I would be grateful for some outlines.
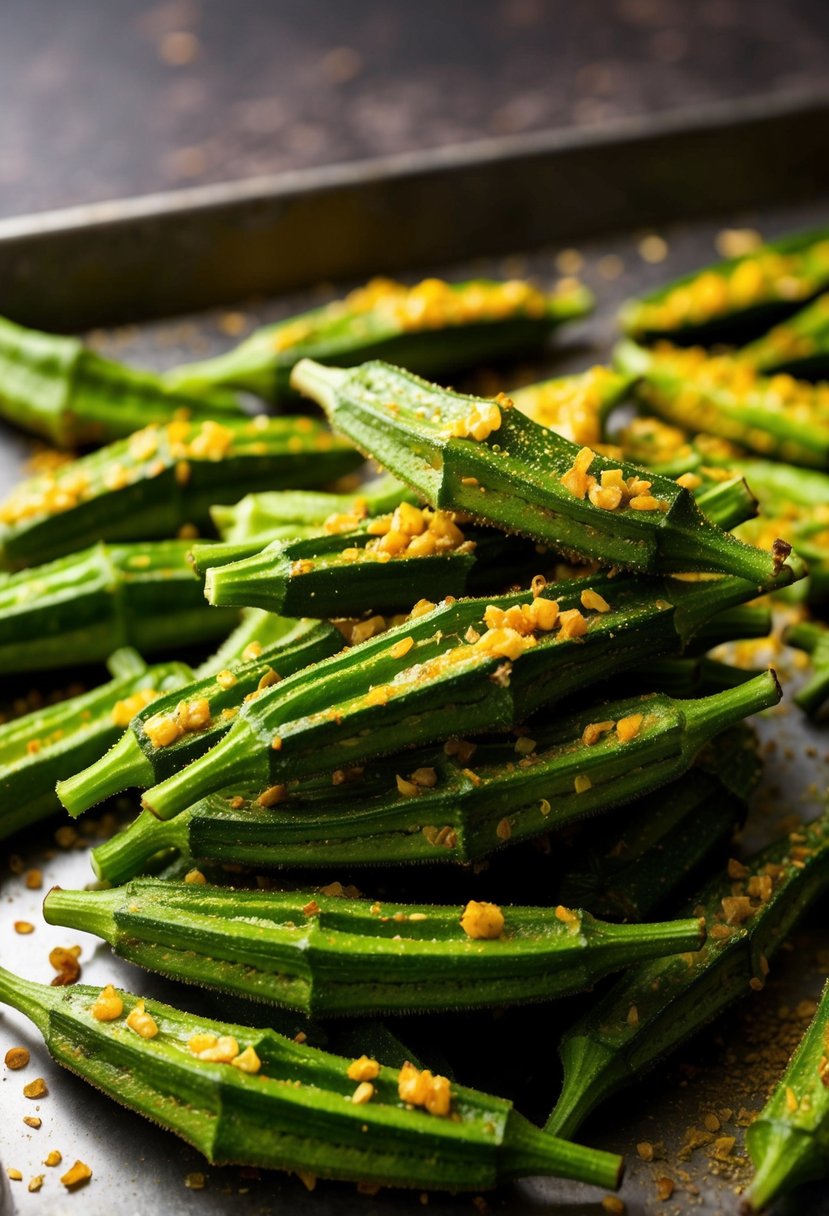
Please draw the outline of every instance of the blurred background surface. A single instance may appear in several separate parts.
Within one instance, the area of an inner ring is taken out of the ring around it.
[[[829,52],[829,3],[821,0],[417,0],[18,0],[0,2],[0,216],[137,194],[553,127],[596,126],[614,118],[660,112],[729,98],[826,89]]]

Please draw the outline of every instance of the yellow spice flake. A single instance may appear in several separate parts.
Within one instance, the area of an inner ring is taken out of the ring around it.
[[[55,1167],[61,1163],[63,1159],[60,1151],[53,1149],[48,1153],[46,1158],[43,1160],[43,1164],[49,1167]]]
[[[153,1017],[145,1011],[143,1000],[139,1000],[126,1019],[126,1025],[141,1037],[145,1039],[154,1038],[158,1033],[158,1026]]]
[[[101,1022],[113,1021],[121,1017],[123,1013],[123,1001],[112,985],[107,985],[100,993],[90,1010],[92,1017]]]
[[[400,1070],[398,1077],[398,1094],[402,1101],[414,1106],[422,1106],[430,1113],[437,1116],[447,1116],[450,1110],[451,1100],[451,1087],[448,1078],[440,1075],[434,1075],[428,1070],[419,1070],[406,1061]]]
[[[87,1183],[92,1176],[92,1171],[90,1167],[78,1159],[74,1164],[60,1179],[61,1183],[68,1189],[76,1188]]]
[[[11,1047],[6,1053],[4,1059],[5,1066],[9,1069],[14,1071],[22,1069],[26,1067],[30,1060],[30,1052],[24,1047]]]
[[[347,1070],[347,1076],[352,1080],[358,1082],[362,1082],[374,1080],[379,1074],[380,1070],[380,1065],[376,1060],[365,1055],[363,1055],[350,1063]]]
[[[610,606],[606,600],[598,593],[591,589],[587,589],[581,593],[580,599],[582,606],[586,609],[603,613],[610,611]]]
[[[48,1088],[44,1079],[39,1076],[23,1087],[23,1093],[26,1098],[35,1100],[48,1095]]]
[[[132,719],[143,709],[160,695],[156,689],[148,688],[139,690],[127,697],[118,701],[112,709],[111,716],[114,725],[125,729]]]
[[[184,879],[185,884],[192,885],[201,885],[206,884],[207,880],[204,874],[199,869],[195,868],[188,871],[185,876]]]
[[[459,922],[467,936],[474,940],[493,940],[501,937],[504,929],[505,919],[501,908],[496,904],[483,901],[469,900]]]
[[[364,1081],[359,1084],[352,1095],[351,1100],[353,1104],[358,1105],[364,1104],[371,1100],[375,1092],[375,1087],[368,1081]]]
[[[620,742],[625,743],[631,741],[639,735],[642,725],[644,716],[641,714],[634,714],[618,720],[616,724],[616,732]]]

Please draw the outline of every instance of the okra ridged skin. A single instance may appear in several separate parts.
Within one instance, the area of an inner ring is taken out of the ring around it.
[[[448,721],[464,722],[464,733],[474,734],[518,724],[537,710],[652,657],[678,650],[706,620],[728,607],[754,597],[756,588],[740,579],[642,581],[599,574],[554,585],[560,626],[515,640],[511,631],[489,627],[511,608],[528,616],[549,610],[550,599],[527,593],[447,604],[285,680],[243,707],[224,739],[205,756],[145,794],[144,804],[161,818],[170,818],[200,798],[236,782],[263,787],[333,768],[347,768],[375,756],[445,738]],[[608,610],[581,615],[582,594],[600,596]],[[777,579],[787,584],[794,571],[782,567]],[[580,621],[578,637],[569,632]]]
[[[528,284],[475,280],[453,285],[432,279],[410,288],[385,280],[375,280],[341,300],[259,329],[237,347],[212,359],[183,365],[168,372],[164,379],[173,390],[198,395],[222,386],[249,391],[275,403],[292,394],[290,375],[295,364],[304,357],[353,365],[381,355],[425,374],[439,375],[542,347],[557,324],[586,315],[593,307],[593,295],[578,282],[551,293],[541,292]]]
[[[679,343],[697,342],[704,343],[746,341],[766,332],[771,325],[788,316],[829,285],[829,227],[791,234],[751,251],[688,274],[641,298],[628,301],[621,310],[619,319],[624,332],[644,342],[665,337]]]
[[[416,495],[394,477],[384,476],[361,486],[353,493],[336,493],[307,490],[281,491],[266,491],[247,495],[234,504],[211,507],[210,515],[217,532],[225,542],[246,542],[262,538],[263,545],[272,539],[287,539],[306,534],[302,529],[320,531],[331,516],[364,513],[369,517],[391,512],[404,501],[417,502]]]
[[[325,409],[334,428],[416,490],[434,508],[458,511],[507,531],[528,535],[568,556],[574,555],[647,573],[701,571],[736,574],[763,583],[773,578],[788,550],[785,546],[768,554],[749,547],[718,528],[700,512],[690,492],[670,480],[581,448],[525,416],[506,398],[487,401],[442,389],[385,363],[368,363],[352,370],[323,366],[306,359],[294,368],[293,383]],[[623,497],[636,484],[646,487],[628,500]]]
[[[688,905],[705,918],[708,936],[700,952],[632,967],[564,1036],[559,1049],[564,1067],[563,1090],[546,1126],[554,1135],[571,1135],[596,1105],[646,1071],[714,1019],[741,995],[763,986],[769,961],[803,913],[829,887],[829,816],[824,816],[772,845],[747,861],[746,883],[726,873],[706,886]],[[753,879],[757,895],[748,894]]]
[[[525,1174],[563,1176],[615,1189],[622,1178],[621,1158],[548,1137],[516,1113],[508,1101],[455,1085],[451,1086],[450,1118],[405,1104],[398,1096],[398,1072],[380,1066],[370,1101],[351,1102],[356,1083],[347,1076],[350,1060],[297,1043],[270,1030],[215,1022],[148,999],[143,1005],[158,1031],[148,1039],[125,1025],[140,1003],[135,995],[119,991],[124,1016],[100,1022],[90,1012],[100,992],[84,984],[58,988],[31,983],[0,968],[0,999],[33,1020],[54,1059],[124,1106],[146,1116],[197,1148],[212,1164],[229,1163],[307,1172],[320,1177],[422,1189],[479,1190]],[[187,1045],[196,1034],[235,1038],[239,1047],[252,1048],[261,1064],[259,1073],[199,1058]]]
[[[784,373],[807,379],[829,377],[829,292],[825,292],[808,305],[755,341],[739,350],[738,357],[765,374]]]
[[[786,644],[806,652],[811,657],[812,675],[796,690],[793,700],[809,717],[818,718],[829,696],[829,631],[823,623],[811,621],[803,621],[786,628],[783,638]]]
[[[673,424],[692,431],[701,431],[741,445],[758,455],[809,468],[829,469],[829,384],[796,381],[788,377],[784,386],[777,377],[763,377],[731,355],[711,355],[699,348],[685,350],[662,347],[650,350],[628,341],[616,346],[615,359],[617,367],[640,375],[634,393],[644,408]]]
[[[459,760],[439,749],[389,757],[366,769],[359,780],[332,785],[328,777],[287,787],[280,802],[266,807],[259,800],[260,789],[224,782],[223,793],[209,797],[163,823],[145,811],[128,829],[92,852],[97,875],[115,884],[140,873],[155,855],[171,848],[192,857],[263,867],[471,862],[505,847],[608,811],[672,781],[687,771],[706,742],[720,731],[779,700],[779,688],[771,672],[739,686],[697,701],[677,701],[660,694],[600,705],[556,720],[533,733],[534,749],[523,756],[512,738],[482,743]],[[616,724],[641,717],[635,737],[623,739]],[[435,779],[429,787],[420,787],[408,777],[425,771]],[[585,738],[585,729],[597,723],[604,728]]]
[[[159,541],[130,545],[96,545],[34,569],[0,575],[0,673],[32,671],[101,662],[121,646],[134,646],[142,655],[221,639],[238,623],[238,612],[209,607],[186,559],[190,541]]]
[[[144,879],[112,891],[96,892],[52,890],[44,901],[46,921],[92,932],[110,943],[119,957],[170,977],[297,1010],[313,1017],[476,1008],[555,999],[587,988],[604,975],[638,961],[701,947],[705,927],[693,918],[642,925],[612,925],[576,909],[505,907],[503,933],[495,940],[472,940],[461,926],[462,907],[387,903],[327,896],[313,891],[266,892]]]
[[[829,984],[824,989],[815,1015],[769,1101],[746,1133],[747,1147],[756,1172],[744,1200],[749,1211],[762,1211],[781,1194],[802,1183],[823,1178],[829,1174],[829,1086],[827,1082],[827,1036],[829,1032]]]
[[[329,432],[321,423],[306,417],[263,417],[188,422],[179,418],[164,425],[153,425],[46,474],[23,481],[0,506],[0,564],[8,568],[39,564],[98,541],[123,542],[176,536],[182,525],[209,529],[212,504],[236,501],[248,490],[311,486],[338,479],[362,463],[358,453]]]
[[[0,414],[7,420],[59,446],[69,448],[106,442],[124,437],[146,425],[169,420],[184,410],[193,418],[228,418],[241,412],[233,396],[217,393],[198,398],[170,390],[159,376],[151,372],[134,369],[102,357],[87,348],[76,338],[35,331],[0,317]]]
[[[173,692],[161,696],[132,716],[128,729],[109,752],[97,754],[88,767],[70,770],[66,780],[58,782],[57,796],[73,818],[105,798],[137,785],[141,788],[175,774],[210,748],[226,733],[241,705],[259,695],[259,690],[342,650],[343,638],[338,630],[325,622],[295,620],[291,629],[254,655],[231,661],[218,672],[211,671],[197,679],[191,678]],[[153,726],[161,719],[171,722],[172,741],[160,747],[153,743]],[[180,725],[180,705],[197,706],[206,701],[209,712],[191,725],[189,710],[186,724]],[[266,635],[266,627],[256,631]]]
[[[145,689],[158,694],[184,686],[192,679],[192,672],[185,664],[171,663],[148,667],[136,652],[122,650],[111,658],[113,679],[100,687],[0,725],[0,839],[60,809],[54,788],[57,780],[98,759],[123,730],[122,716],[128,712],[132,700]]]

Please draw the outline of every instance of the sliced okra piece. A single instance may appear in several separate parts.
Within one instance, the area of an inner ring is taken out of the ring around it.
[[[209,607],[186,559],[191,542],[178,540],[119,545],[98,544],[31,570],[0,575],[0,673],[23,672],[102,662],[118,648],[129,644],[144,654],[221,639],[238,623],[238,613]]]
[[[567,864],[558,894],[563,903],[587,908],[595,915],[612,919],[636,920],[646,918],[670,899],[679,886],[708,860],[726,847],[746,816],[746,800],[759,779],[760,765],[754,734],[746,727],[729,730],[714,739],[696,766],[676,782],[638,800],[621,824],[613,817],[577,834],[571,850],[576,860]],[[717,773],[727,775],[728,786]]]
[[[803,621],[788,627],[784,633],[784,643],[810,654],[812,673],[808,679],[794,694],[795,703],[811,717],[817,717],[829,698],[829,629],[821,622]]]
[[[604,424],[609,414],[629,393],[635,377],[624,375],[604,366],[596,366],[583,373],[550,379],[527,385],[512,391],[510,395],[516,408],[539,424],[552,430],[580,446],[600,444],[604,437]]]
[[[811,303],[754,341],[739,350],[739,358],[765,374],[786,373],[805,379],[826,378],[829,374],[829,292],[825,292]]]
[[[557,324],[586,315],[594,305],[591,293],[575,280],[563,280],[553,292],[543,291],[526,282],[478,280],[452,284],[432,278],[410,287],[386,279],[376,279],[345,297],[286,320],[262,327],[229,352],[207,360],[183,365],[167,373],[165,380],[173,390],[198,396],[222,386],[249,391],[275,403],[291,393],[290,374],[296,362],[305,357],[351,365],[382,356],[425,374],[439,375],[542,347]]]
[[[96,354],[76,338],[35,331],[0,317],[0,415],[11,422],[62,447],[70,448],[120,439],[149,424],[162,423],[185,413],[192,419],[227,418],[241,413],[235,395],[220,391],[196,397],[170,388],[157,373],[134,369]]]
[[[391,513],[404,501],[416,502],[416,496],[397,479],[387,475],[365,484],[349,494],[307,490],[269,491],[249,494],[234,504],[211,506],[210,517],[222,540],[229,542],[244,542],[261,539],[263,544],[274,539],[291,539],[323,530],[327,522],[337,520],[346,525],[353,516],[353,527],[369,517]]]
[[[209,1020],[108,986],[101,991],[85,985],[56,988],[33,983],[0,969],[0,1000],[28,1016],[39,1029],[53,1058],[124,1106],[155,1121],[198,1149],[212,1163],[231,1163],[299,1171],[301,1175],[431,1189],[481,1189],[521,1175],[563,1175],[607,1187],[618,1187],[622,1170],[620,1157],[550,1138],[518,1115],[507,1101],[450,1083],[448,1079],[405,1065],[398,1071],[362,1057],[354,1061],[301,1044],[270,1030]]]
[[[563,1090],[546,1126],[555,1135],[571,1134],[600,1102],[647,1070],[710,1022],[746,991],[763,989],[770,959],[803,913],[829,886],[829,816],[824,816],[776,842],[744,864],[730,861],[727,872],[707,885],[689,905],[706,920],[708,939],[700,951],[633,967],[565,1034],[559,1049],[564,1067]]]
[[[789,550],[784,545],[766,553],[746,546],[718,528],[700,512],[690,492],[673,481],[578,446],[527,418],[505,396],[486,401],[444,390],[381,362],[369,363],[352,370],[323,366],[306,359],[295,367],[294,383],[326,409],[333,426],[417,491],[434,508],[459,511],[504,530],[527,535],[562,552],[651,573],[696,570],[737,574],[763,584],[774,576]]]
[[[109,664],[113,679],[97,688],[19,717],[0,726],[0,839],[60,809],[54,788],[57,780],[98,759],[120,735],[125,725],[139,708],[149,704],[169,690],[181,688],[192,680],[192,671],[182,663],[171,663],[148,667],[135,651],[124,649],[112,656]]]
[[[640,340],[667,338],[680,343],[699,342],[745,341],[764,332],[773,324],[792,313],[805,302],[829,286],[829,229],[824,228],[791,234],[748,252],[686,275],[647,295],[627,302],[621,310],[620,321],[626,333]]]
[[[742,579],[649,582],[599,576],[564,581],[555,588],[556,599],[533,592],[447,604],[290,677],[243,706],[225,737],[205,755],[147,792],[143,804],[164,819],[173,816],[204,795],[226,788],[234,781],[269,786],[329,769],[354,766],[372,757],[446,737],[447,720],[463,721],[465,732],[474,734],[519,724],[540,708],[658,654],[674,652],[707,618],[756,594],[756,588]],[[136,752],[135,784],[142,785],[151,777],[152,763]],[[777,577],[787,583],[793,571],[786,565]]]
[[[317,421],[304,417],[262,417],[197,421],[177,420],[161,425],[153,425],[50,472],[21,482],[0,506],[0,563],[8,568],[39,564],[99,540],[114,541],[146,540],[176,536],[183,525],[198,530],[210,525],[210,505],[239,499],[247,489],[311,486],[333,480],[360,464],[360,456]]]
[[[650,350],[626,340],[616,348],[616,363],[621,369],[641,375],[634,392],[643,405],[671,423],[696,431],[702,430],[740,445],[755,453],[788,463],[829,469],[829,384],[813,384],[786,376],[764,377],[730,354],[712,355],[698,347],[683,349],[660,346]]]
[[[829,1041],[829,983],[824,988],[817,1011],[767,1104],[746,1133],[747,1147],[756,1172],[744,1202],[750,1211],[763,1211],[781,1194],[802,1183],[825,1178],[829,1172],[829,1065],[827,1061],[827,1045]]]
[[[127,731],[107,753],[98,752],[88,766],[67,771],[67,778],[57,784],[57,797],[74,818],[94,804],[131,786],[135,756],[152,756],[152,777],[159,781],[179,771],[216,744],[229,729],[240,708],[283,679],[343,649],[343,634],[325,621],[292,621],[292,628],[267,646],[253,640],[238,658],[215,672],[211,670],[143,707],[138,706],[125,724]]]
[[[705,936],[701,922],[692,918],[648,924],[610,925],[578,909],[510,906],[474,901],[463,907],[373,902],[304,890],[283,893],[141,879],[110,891],[95,892],[52,890],[43,905],[47,922],[94,933],[112,945],[117,955],[159,974],[319,1016],[404,1012],[486,1007],[555,999],[589,987],[606,974],[645,959],[700,948]]]
[[[772,673],[704,699],[676,701],[660,693],[597,706],[557,719],[532,734],[473,746],[467,741],[452,741],[442,750],[394,756],[361,771],[350,768],[314,781],[263,788],[232,783],[232,773],[223,777],[223,790],[164,822],[145,811],[127,830],[95,850],[92,861],[99,876],[115,883],[141,872],[155,855],[171,848],[199,859],[272,867],[475,861],[504,847],[615,808],[684,774],[709,738],[753,712],[777,703],[780,693]]]

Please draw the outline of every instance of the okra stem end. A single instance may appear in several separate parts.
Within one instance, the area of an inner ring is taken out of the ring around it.
[[[97,761],[80,772],[57,783],[56,792],[59,800],[72,817],[76,817],[105,799],[130,787],[145,788],[153,781],[152,767],[144,755],[135,736],[129,730]]]

